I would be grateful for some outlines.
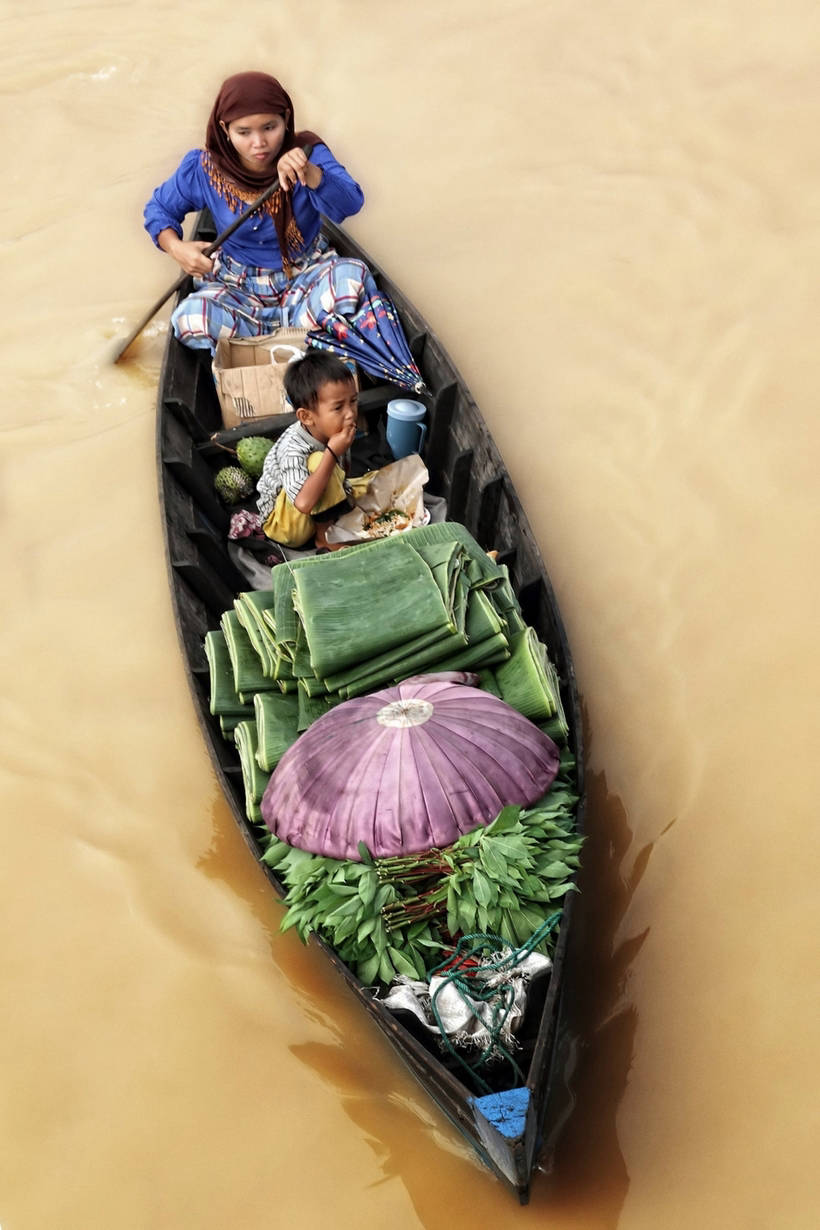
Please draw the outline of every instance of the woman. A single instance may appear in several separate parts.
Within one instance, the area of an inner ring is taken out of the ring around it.
[[[337,223],[358,212],[363,203],[363,192],[316,133],[295,130],[292,100],[276,79],[258,71],[228,77],[220,89],[207,125],[205,148],[189,151],[172,177],[157,188],[145,209],[145,225],[154,242],[194,278],[195,291],[176,308],[171,319],[175,334],[186,346],[214,349],[219,338],[261,336],[282,325],[314,328],[325,310],[352,318],[376,287],[363,261],[339,257],[319,234],[321,213]],[[281,186],[263,207],[239,227],[212,258],[205,255],[206,242],[182,239],[182,223],[187,213],[207,206],[220,233],[278,177]]]

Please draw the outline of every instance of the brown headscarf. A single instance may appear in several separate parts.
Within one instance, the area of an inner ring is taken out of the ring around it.
[[[293,107],[290,97],[277,80],[267,74],[254,71],[233,75],[222,84],[207,124],[205,149],[202,155],[203,166],[214,189],[236,214],[259,196],[276,176],[275,166],[257,174],[245,168],[222,126],[244,116],[263,114],[287,115],[287,125],[284,139],[277,158],[294,147],[319,144],[322,138],[310,130],[295,131]],[[293,217],[290,192],[279,188],[263,207],[271,216],[275,226],[285,272],[290,273],[291,259],[303,252],[304,240]]]

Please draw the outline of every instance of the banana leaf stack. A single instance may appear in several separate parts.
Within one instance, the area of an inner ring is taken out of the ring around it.
[[[511,704],[561,744],[567,732],[556,674],[533,630],[525,624],[505,568],[488,557],[462,525],[444,521],[330,554],[289,561],[272,569],[272,589],[241,594],[205,642],[211,680],[211,708],[226,738],[235,740],[242,764],[248,818],[259,824],[259,804],[268,779],[282,754],[313,721],[342,701],[371,692],[425,672],[473,671],[479,674],[479,686]]]

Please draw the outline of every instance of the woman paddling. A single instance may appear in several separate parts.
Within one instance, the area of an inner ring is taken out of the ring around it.
[[[282,325],[314,329],[323,310],[352,318],[376,286],[364,262],[339,256],[320,235],[320,214],[337,223],[358,212],[364,201],[362,190],[315,132],[295,130],[292,100],[276,79],[258,71],[229,76],[219,91],[207,125],[205,148],[189,151],[174,174],[156,189],[145,209],[145,225],[154,242],[194,278],[194,292],[177,307],[171,318],[175,334],[187,347],[214,349],[219,338],[261,336]],[[204,254],[207,243],[182,239],[182,222],[188,213],[207,206],[220,233],[278,177],[281,186],[260,210],[239,227],[212,258]]]

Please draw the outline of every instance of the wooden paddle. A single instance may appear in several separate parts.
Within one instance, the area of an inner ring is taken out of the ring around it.
[[[154,316],[173,294],[179,290],[191,275],[183,273],[151,307],[133,330],[123,342],[117,346],[112,356],[112,362],[116,364]],[[279,187],[278,176],[254,202],[203,250],[204,255],[210,255],[274,194]],[[308,158],[313,147],[309,144],[302,149]]]

